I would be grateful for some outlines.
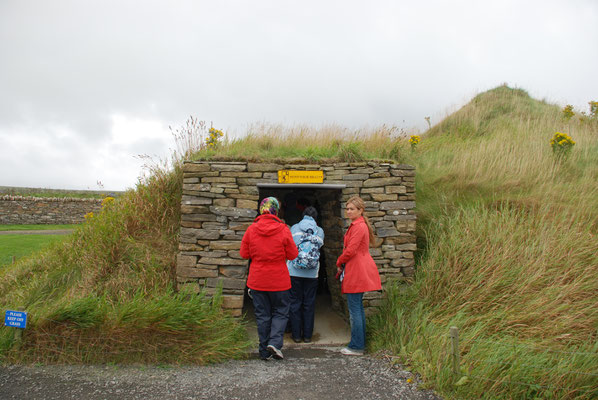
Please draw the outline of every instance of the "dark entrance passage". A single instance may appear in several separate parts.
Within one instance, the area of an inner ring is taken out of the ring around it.
[[[341,296],[339,283],[334,278],[336,271],[336,260],[342,251],[343,225],[341,205],[342,191],[346,185],[320,184],[258,184],[259,202],[266,197],[274,196],[280,201],[281,205],[279,216],[289,227],[298,222],[302,219],[302,207],[307,205],[315,207],[318,212],[317,223],[324,230],[325,240],[320,252],[320,267],[318,275],[318,287],[316,301],[316,320],[313,341],[318,342],[318,330],[324,325],[323,320],[331,320],[330,313],[345,315]],[[246,294],[244,301],[246,315],[253,314],[252,302]],[[324,327],[327,331],[331,328]],[[344,331],[344,326],[340,327]]]

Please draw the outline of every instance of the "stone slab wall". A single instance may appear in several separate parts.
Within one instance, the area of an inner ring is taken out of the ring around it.
[[[76,224],[82,222],[86,213],[100,211],[102,199],[57,198],[46,198],[15,196],[5,195],[0,198],[0,224]]]
[[[390,280],[403,280],[414,275],[414,252],[416,248],[415,225],[415,170],[413,166],[376,162],[321,164],[228,162],[186,162],[184,166],[179,253],[177,261],[177,281],[179,290],[204,291],[214,293],[220,285],[224,294],[223,308],[230,310],[234,315],[241,315],[247,275],[247,261],[241,258],[239,252],[241,240],[245,231],[257,215],[259,196],[258,183],[278,183],[278,170],[324,170],[324,184],[346,184],[337,199],[331,197],[322,200],[322,210],[327,216],[322,224],[326,235],[324,250],[328,264],[329,287],[333,296],[333,306],[340,310],[344,310],[338,284],[334,279],[334,263],[342,250],[342,237],[348,224],[343,218],[344,203],[353,195],[360,195],[366,202],[366,212],[382,242],[380,247],[371,249],[371,253],[378,266],[384,287]],[[382,303],[383,291],[367,293],[364,297],[366,312],[371,313]]]

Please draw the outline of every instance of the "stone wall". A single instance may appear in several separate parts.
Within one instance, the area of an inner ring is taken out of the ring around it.
[[[416,249],[415,226],[415,171],[413,166],[374,162],[320,164],[228,162],[186,162],[184,166],[180,240],[177,264],[177,279],[179,290],[206,291],[213,294],[220,285],[223,291],[223,308],[230,310],[234,315],[241,315],[247,274],[247,261],[239,257],[240,242],[246,229],[257,215],[258,202],[261,198],[258,184],[277,184],[279,170],[324,170],[324,184],[342,185],[337,194],[330,190],[322,192],[318,199],[322,216],[322,224],[326,237],[323,252],[325,253],[329,288],[333,298],[333,307],[341,312],[345,309],[338,282],[334,280],[335,262],[342,250],[342,238],[349,223],[343,218],[345,203],[351,196],[360,195],[366,202],[366,212],[382,242],[380,247],[371,249],[371,253],[378,266],[384,287],[390,280],[403,280],[414,275],[414,261],[413,254]],[[381,304],[383,292],[368,292],[364,297],[366,312],[370,313]]]
[[[46,198],[15,196],[6,195],[0,197],[0,224],[74,224],[82,222],[86,213],[100,211],[102,199],[57,198]]]

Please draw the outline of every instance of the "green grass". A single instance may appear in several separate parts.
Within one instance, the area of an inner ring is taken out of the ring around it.
[[[198,293],[176,293],[175,271],[180,213],[182,174],[179,161],[171,171],[156,166],[148,178],[115,200],[104,205],[103,210],[89,218],[62,241],[12,265],[0,269],[0,305],[5,308],[24,307],[30,319],[19,350],[14,347],[12,330],[0,326],[0,361],[14,363],[133,363],[202,364],[247,356],[248,341],[246,330],[240,321],[221,311],[219,294],[210,299]]]
[[[19,230],[17,231],[26,230],[59,230],[70,229],[74,229],[79,225],[73,224],[65,224],[43,225],[0,225],[0,231],[12,231]]]
[[[65,235],[26,235],[11,234],[7,235],[0,235],[0,268],[12,263],[13,257],[17,260],[19,260],[43,249],[48,247],[50,244],[59,242],[65,239]]]

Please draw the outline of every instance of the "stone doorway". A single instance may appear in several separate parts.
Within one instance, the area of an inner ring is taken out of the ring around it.
[[[334,279],[336,271],[336,260],[342,251],[343,243],[344,226],[341,201],[343,197],[343,190],[347,186],[340,184],[258,184],[259,201],[266,197],[273,196],[280,200],[281,206],[280,218],[290,226],[300,221],[301,216],[295,207],[297,201],[305,200],[318,211],[317,225],[323,228],[325,236],[324,245],[321,250],[319,281],[317,296],[317,305],[331,308],[344,315],[345,311],[338,281]]]

